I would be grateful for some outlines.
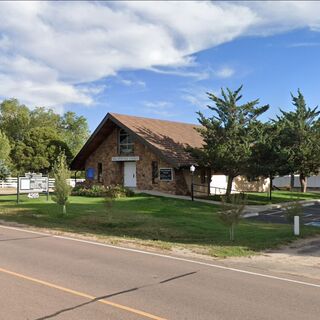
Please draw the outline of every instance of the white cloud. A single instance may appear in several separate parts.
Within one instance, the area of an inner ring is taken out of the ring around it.
[[[298,28],[307,27],[316,31],[320,31],[320,2],[279,1],[275,2],[210,2],[206,1],[184,2],[145,2],[141,1],[117,2],[9,2],[0,2],[1,15],[0,28],[0,97],[16,97],[30,105],[44,105],[59,108],[68,103],[92,104],[96,93],[101,91],[100,87],[94,90],[92,83],[103,78],[116,75],[119,71],[145,69],[176,75],[189,76],[195,79],[205,79],[209,72],[191,72],[187,67],[195,64],[194,54],[198,52],[221,44],[242,36],[253,35],[263,36]],[[220,69],[220,77],[232,76],[232,68]],[[125,79],[123,85],[131,85],[130,80]]]
[[[234,75],[235,71],[235,70],[229,67],[224,67],[216,71],[216,76],[220,77],[221,78],[228,78]]]
[[[165,101],[142,101],[144,112],[148,114],[152,114],[154,115],[170,117],[175,115],[175,113],[173,111],[173,105],[171,102]]]

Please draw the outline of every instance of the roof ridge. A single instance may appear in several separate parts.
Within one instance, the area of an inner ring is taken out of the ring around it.
[[[149,120],[158,121],[168,123],[174,123],[193,126],[198,126],[200,127],[202,125],[198,124],[190,123],[179,121],[166,120],[162,119],[152,118],[146,117],[136,116],[125,114],[116,113],[112,112],[109,112],[110,115],[116,118],[118,116],[125,116],[127,117],[140,119]]]

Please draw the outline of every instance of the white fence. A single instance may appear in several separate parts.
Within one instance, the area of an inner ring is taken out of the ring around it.
[[[17,178],[15,177],[11,177],[4,180],[0,180],[0,188],[17,188]],[[67,179],[68,182],[71,187],[74,187],[76,182],[82,182],[85,180],[83,179]],[[54,183],[55,179],[51,178],[49,180],[49,188],[52,189],[54,188]]]
[[[291,176],[289,174],[288,176],[278,177],[276,177],[273,181],[273,185],[277,187],[289,187],[290,185]],[[312,176],[307,178],[307,184],[308,188],[320,188],[320,176]],[[300,184],[299,175],[294,175],[294,187],[300,187]]]

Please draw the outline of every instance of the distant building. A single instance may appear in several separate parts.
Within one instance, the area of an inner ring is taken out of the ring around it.
[[[203,140],[201,136],[195,129],[197,125],[185,123],[138,117],[112,113],[108,113],[88,140],[71,164],[71,170],[86,171],[86,179],[107,185],[119,184],[141,190],[154,190],[177,194],[186,194],[190,192],[191,179],[190,166],[196,162],[185,149],[188,146],[201,148],[203,144]],[[200,187],[203,193],[210,193],[210,184],[214,187],[214,176],[211,182],[211,170],[207,168],[197,168],[195,174],[195,181]],[[221,181],[221,174],[218,179]]]

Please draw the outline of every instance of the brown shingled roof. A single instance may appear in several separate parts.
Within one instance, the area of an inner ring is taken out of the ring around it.
[[[200,126],[192,124],[162,120],[147,118],[119,114],[113,113],[109,113],[104,119],[72,162],[71,168],[75,170],[80,170],[84,169],[85,160],[98,146],[109,132],[108,128],[113,123],[126,130],[142,143],[148,146],[164,160],[176,167],[187,166],[194,162],[191,156],[185,149],[187,146],[196,147],[200,147],[204,144],[201,135],[194,129]]]

